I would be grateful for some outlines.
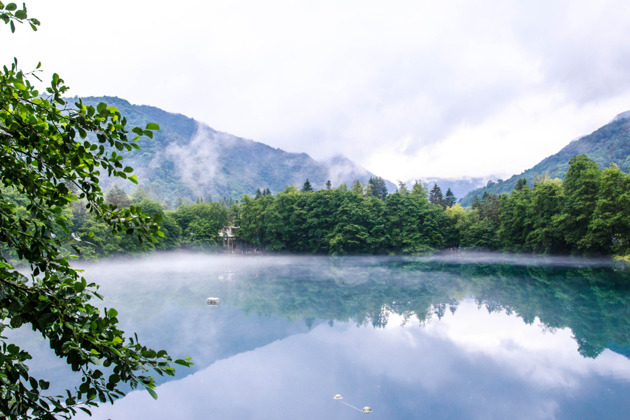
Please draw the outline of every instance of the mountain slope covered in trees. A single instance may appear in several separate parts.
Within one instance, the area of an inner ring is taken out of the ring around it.
[[[178,200],[217,200],[224,197],[238,199],[244,194],[254,195],[258,189],[263,190],[269,189],[273,193],[283,191],[287,185],[301,186],[307,178],[314,189],[325,188],[329,179],[334,188],[344,183],[350,186],[355,179],[365,183],[375,175],[340,155],[325,162],[316,161],[305,153],[291,153],[257,142],[214,130],[208,126],[184,115],[170,113],[155,107],[134,105],[123,99],[112,97],[90,97],[82,99],[85,104],[96,106],[100,101],[116,107],[127,117],[129,125],[143,127],[149,122],[156,123],[161,127],[152,140],[144,139],[140,145],[140,151],[124,152],[125,163],[133,167],[141,185],[147,192],[174,203]],[[396,191],[393,183],[386,183],[389,191]],[[108,185],[108,180],[103,180],[104,185]]]
[[[618,115],[613,121],[590,134],[572,142],[557,153],[544,159],[540,163],[518,175],[513,176],[507,180],[491,181],[484,187],[471,191],[460,201],[464,205],[470,205],[476,195],[480,199],[484,193],[499,194],[511,191],[515,189],[518,179],[525,178],[531,186],[538,176],[547,175],[551,178],[563,178],[569,167],[568,161],[573,157],[581,154],[585,154],[595,161],[602,170],[612,163],[616,164],[626,173],[630,165],[630,113],[626,112]]]

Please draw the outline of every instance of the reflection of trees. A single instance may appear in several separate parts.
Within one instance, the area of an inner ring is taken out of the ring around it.
[[[467,296],[473,296],[477,303],[491,312],[503,310],[521,317],[526,323],[531,323],[537,318],[548,328],[571,328],[583,356],[594,357],[610,346],[627,346],[630,342],[630,275],[624,271],[598,267],[576,268],[545,266],[521,266],[486,264],[451,264],[413,259],[334,259],[329,265],[312,266],[312,260],[295,264],[269,267],[243,279],[243,290],[236,296],[237,304],[249,312],[281,316],[291,319],[325,319],[333,321],[353,321],[360,325],[371,324],[375,327],[384,327],[392,313],[408,318],[415,315],[422,322],[434,316],[441,318],[448,311],[455,312],[459,301]]]
[[[295,264],[284,266],[273,266],[257,272],[244,280],[245,293],[239,294],[237,304],[249,312],[254,311],[262,314],[279,315],[292,319],[307,318],[326,319],[336,321],[353,321],[359,324],[372,324],[376,327],[386,326],[390,312],[405,316],[415,315],[422,320],[429,318],[439,308],[449,308],[456,304],[451,297],[464,288],[459,277],[448,273],[426,271],[421,273],[412,271],[392,269],[386,265],[375,265],[363,260],[356,264],[357,260],[351,259],[352,263],[324,268]]]
[[[506,266],[498,266],[494,275],[482,277],[469,276],[475,285],[475,299],[489,308],[503,309],[512,311],[530,324],[537,316],[545,326],[552,328],[570,328],[578,344],[580,353],[587,357],[595,357],[612,344],[627,346],[630,342],[630,275],[626,272],[603,268],[514,267]]]

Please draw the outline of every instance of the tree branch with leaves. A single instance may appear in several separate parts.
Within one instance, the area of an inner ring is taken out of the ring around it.
[[[63,97],[68,88],[56,73],[43,93],[35,87],[40,66],[30,73],[23,72],[15,59],[10,66],[4,66],[0,76],[0,413],[7,418],[69,418],[79,409],[87,411],[98,402],[112,402],[123,395],[119,385],[126,382],[132,389],[143,386],[156,398],[155,381],[151,374],[174,375],[174,364],[191,365],[190,359],[173,360],[164,350],[156,351],[139,344],[137,337],[126,337],[118,327],[117,311],[113,309],[100,310],[93,302],[102,299],[96,284],[90,283],[71,265],[65,244],[79,239],[71,234],[63,209],[74,201],[84,200],[88,211],[108,224],[113,232],[137,235],[139,241],[154,241],[162,235],[159,226],[160,216],[149,217],[138,207],[119,208],[105,202],[98,178],[105,175],[136,181],[132,168],[123,165],[120,152],[137,149],[141,136],[152,137],[158,125],[150,123],[144,128],[127,128],[125,119],[116,108],[100,103],[96,107],[84,105],[80,99],[71,107]],[[64,359],[72,370],[82,373],[82,384],[63,395],[47,395],[48,381],[30,376],[27,363],[32,355],[9,340],[4,332],[27,325],[46,339],[57,356]],[[35,31],[40,21],[28,17],[25,5],[20,10],[15,3],[0,3],[0,19],[14,31],[17,23],[28,23]],[[17,211],[16,194],[25,205],[26,211]]]

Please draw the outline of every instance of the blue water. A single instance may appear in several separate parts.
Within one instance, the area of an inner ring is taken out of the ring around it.
[[[124,331],[136,331],[145,345],[167,349],[173,357],[192,356],[196,364],[192,369],[180,368],[175,379],[161,379],[156,402],[144,391],[134,391],[115,403],[92,410],[94,419],[348,419],[366,416],[384,419],[624,419],[630,411],[630,328],[630,276],[623,268],[601,261],[466,254],[453,254],[432,258],[412,257],[233,257],[192,254],[163,254],[144,258],[104,262],[85,266],[87,278],[101,284],[107,307],[116,306]],[[63,364],[51,362],[43,352],[33,363],[59,384],[69,380]],[[205,303],[209,296],[222,299],[216,307]]]

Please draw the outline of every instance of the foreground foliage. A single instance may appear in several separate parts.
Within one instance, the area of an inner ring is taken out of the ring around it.
[[[15,60],[10,67],[5,66],[0,75],[0,172],[2,182],[0,200],[0,411],[5,418],[40,418],[69,417],[78,410],[122,396],[119,386],[123,382],[134,388],[142,385],[155,397],[154,378],[148,375],[149,369],[160,375],[175,373],[171,363],[190,364],[187,360],[173,361],[164,350],[156,351],[139,344],[137,337],[128,338],[118,329],[117,310],[96,308],[94,301],[101,298],[95,284],[90,283],[69,264],[67,243],[79,240],[68,223],[68,206],[81,200],[86,211],[104,224],[113,234],[126,233],[135,235],[141,244],[161,235],[158,224],[159,216],[151,218],[135,206],[121,208],[105,203],[98,177],[105,174],[135,181],[131,168],[123,166],[120,151],[138,149],[137,141],[142,134],[150,137],[157,126],[151,123],[144,129],[133,127],[134,139],[130,140],[126,122],[117,109],[102,103],[96,107],[85,106],[79,101],[72,107],[68,107],[62,96],[68,89],[56,73],[45,93],[40,93],[33,84],[36,73],[23,73]],[[66,395],[47,395],[49,384],[45,379],[32,377],[26,364],[31,357],[28,351],[11,342],[10,330],[24,326],[30,327],[46,339],[57,356],[66,360],[71,369],[82,374],[82,382],[76,389],[67,391]],[[25,6],[19,11],[14,3],[0,4],[0,18],[15,31],[15,22],[28,22],[35,29],[39,22],[28,18]],[[85,140],[91,132],[95,137],[96,143]]]

